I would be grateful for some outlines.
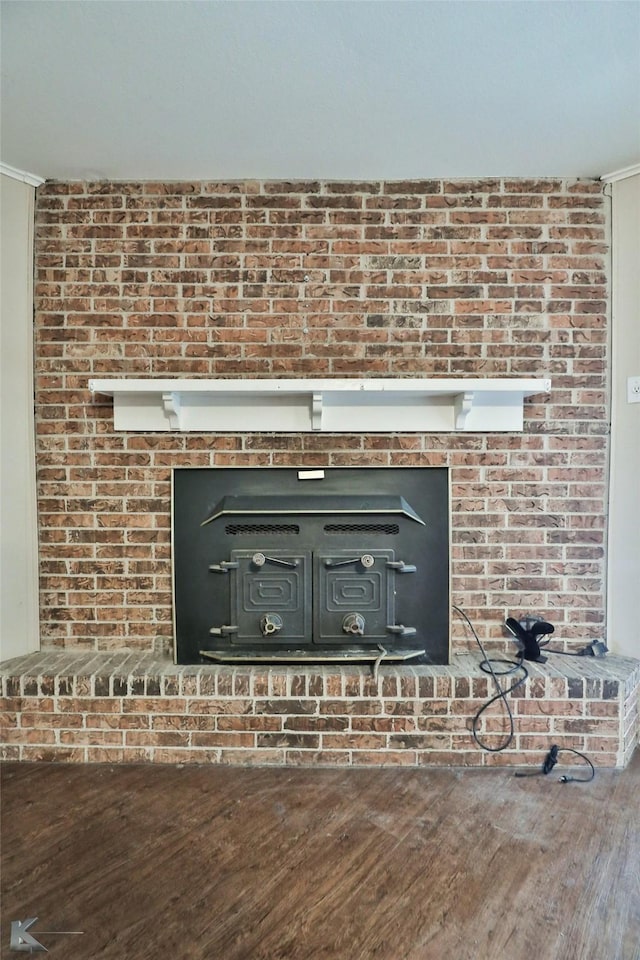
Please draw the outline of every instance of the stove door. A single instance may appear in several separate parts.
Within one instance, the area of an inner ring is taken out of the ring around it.
[[[369,643],[384,643],[393,638],[387,627],[395,624],[395,569],[388,565],[394,561],[394,551],[389,549],[354,550],[341,549],[330,551],[319,551],[314,554],[314,642],[320,644]]]
[[[235,629],[228,633],[233,644],[304,644],[310,641],[312,621],[312,600],[311,553],[303,551],[291,552],[280,550],[232,550],[229,567],[231,615]]]

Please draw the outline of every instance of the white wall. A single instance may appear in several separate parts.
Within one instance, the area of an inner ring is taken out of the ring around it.
[[[37,559],[38,554],[36,498],[33,379],[33,223],[35,190],[33,186],[5,174],[0,174],[0,505],[0,659],[6,659],[39,649],[39,621]]]
[[[627,400],[627,377],[640,375],[640,174],[612,183],[612,235],[613,257],[612,294],[612,421],[610,495],[608,545],[608,613],[607,636],[610,649],[617,654],[640,657],[640,614],[638,608],[640,597],[640,403],[629,404]]]

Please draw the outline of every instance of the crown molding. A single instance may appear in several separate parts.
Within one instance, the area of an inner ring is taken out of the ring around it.
[[[45,182],[45,178],[39,176],[13,167],[2,162],[0,162],[0,174],[7,176],[13,179],[18,180],[34,187],[37,187],[41,185]]]
[[[602,175],[599,179],[603,182],[613,182],[625,179],[636,175],[640,175],[640,162],[610,173]]]

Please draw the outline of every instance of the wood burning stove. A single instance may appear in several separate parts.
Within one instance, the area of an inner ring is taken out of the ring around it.
[[[446,664],[449,654],[449,488],[447,470],[438,468],[204,469],[179,468],[173,472],[173,510],[174,612],[177,662],[274,662],[406,659]]]

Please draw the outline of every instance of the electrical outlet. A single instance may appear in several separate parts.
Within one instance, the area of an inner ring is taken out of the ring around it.
[[[640,376],[627,377],[627,403],[640,403]]]

